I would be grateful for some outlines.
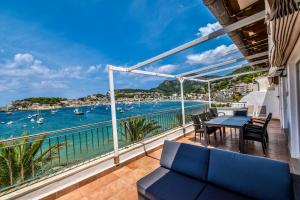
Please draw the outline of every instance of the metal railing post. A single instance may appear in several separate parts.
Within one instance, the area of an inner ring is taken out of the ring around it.
[[[119,157],[118,140],[117,124],[116,109],[115,102],[114,85],[113,74],[113,70],[109,64],[108,66],[109,83],[110,95],[111,108],[112,122],[112,130],[113,136],[114,154],[114,158],[115,164],[119,164]]]
[[[180,85],[181,95],[181,104],[182,118],[182,122],[183,132],[185,136],[185,125],[186,127],[185,120],[185,112],[184,99],[184,95],[183,84],[184,80],[183,78],[179,78]]]
[[[209,108],[211,108],[211,92],[210,81],[208,81],[208,88],[209,102]]]

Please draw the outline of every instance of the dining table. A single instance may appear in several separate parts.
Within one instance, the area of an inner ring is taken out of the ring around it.
[[[204,122],[204,130],[205,140],[206,146],[208,143],[208,138],[209,136],[207,132],[207,127],[219,127],[223,128],[223,133],[225,133],[225,127],[234,128],[239,129],[239,151],[242,153],[244,153],[244,141],[243,137],[244,129],[245,125],[251,122],[252,118],[253,117],[247,116],[220,116],[215,118],[214,118]]]

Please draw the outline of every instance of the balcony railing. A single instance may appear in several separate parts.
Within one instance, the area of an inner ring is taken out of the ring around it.
[[[0,141],[0,192],[19,187],[64,171],[71,168],[85,163],[112,153],[114,149],[112,131],[112,125],[111,121],[107,121],[53,131],[32,135],[24,135],[20,137],[7,139]],[[132,145],[163,133],[166,131],[182,126],[182,120],[181,109],[176,109],[119,119],[118,120],[118,149],[124,149]],[[186,123],[190,122],[190,115],[201,112],[207,109],[207,105],[185,107],[185,115]]]

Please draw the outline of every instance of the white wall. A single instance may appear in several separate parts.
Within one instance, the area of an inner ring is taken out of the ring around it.
[[[287,104],[287,124],[289,140],[289,146],[292,159],[293,158],[300,158],[300,116],[299,98],[300,88],[299,82],[300,74],[299,76],[300,58],[300,36],[289,58],[287,66],[287,98],[286,96]]]
[[[300,156],[299,135],[299,116],[298,111],[299,113],[298,100],[298,92],[299,86],[297,85],[298,81],[297,79],[299,78],[297,75],[297,65],[293,64],[289,64],[287,67],[288,71],[288,91],[287,102],[288,106],[287,107],[287,111],[288,115],[287,116],[288,124],[289,139],[289,143],[291,154],[291,156],[295,158],[299,158]]]
[[[278,94],[278,90],[277,86],[274,90],[262,91],[258,91],[252,92],[243,97],[240,101],[243,102],[247,102],[246,105],[254,105],[254,112],[259,112],[258,109],[259,105],[260,106],[266,105],[267,113],[267,114],[271,112],[274,119],[275,118],[280,119],[279,102]]]
[[[258,77],[260,78],[256,78],[255,81],[257,81],[259,86],[259,91],[267,91],[270,86],[269,82],[267,77]]]
[[[280,118],[280,110],[279,91],[279,87],[277,86],[272,86],[271,88],[267,77],[262,77],[255,80],[259,83],[259,91],[250,92],[250,93],[243,97],[240,101],[241,102],[247,102],[246,104],[247,106],[252,105],[254,106],[254,112],[257,113],[259,112],[258,107],[261,106],[265,105],[267,110],[267,113],[272,113],[273,118],[281,119]]]
[[[288,128],[288,120],[287,115],[288,117],[288,110],[287,112],[288,107],[287,102],[287,94],[288,96],[287,87],[287,78],[285,77],[280,77],[279,91],[280,99],[280,116],[281,128],[286,129]]]

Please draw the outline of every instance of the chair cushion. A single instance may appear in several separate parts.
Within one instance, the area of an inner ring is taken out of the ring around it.
[[[247,197],[237,193],[222,188],[211,184],[207,184],[204,189],[203,192],[201,192],[197,199],[198,200],[236,200],[249,200],[252,198]]]
[[[208,176],[208,181],[212,183],[233,191],[238,192],[244,195],[259,199],[264,199],[281,200],[290,199],[291,193],[291,180],[289,168],[289,164],[268,159],[237,153],[216,149],[211,149],[210,154],[210,162]]]
[[[186,144],[165,140],[163,149],[160,162],[161,166],[189,176],[203,180],[207,180],[208,167],[209,157],[209,149],[207,148]]]
[[[160,167],[148,175],[144,177],[140,180],[137,183],[138,192],[142,195],[149,199],[154,200],[169,200],[196,199],[203,189],[206,183],[196,179],[183,175],[162,167]]]

